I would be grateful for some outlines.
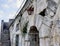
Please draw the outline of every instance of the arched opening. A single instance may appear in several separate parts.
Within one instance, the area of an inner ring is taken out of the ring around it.
[[[39,46],[39,32],[36,27],[37,26],[31,26],[29,32],[29,36],[30,46]]]

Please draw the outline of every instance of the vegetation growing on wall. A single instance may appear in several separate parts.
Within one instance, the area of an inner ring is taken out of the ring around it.
[[[24,36],[27,32],[28,21],[27,21],[24,26],[22,32]]]

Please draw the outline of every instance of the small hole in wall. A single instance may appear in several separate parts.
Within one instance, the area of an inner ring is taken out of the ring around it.
[[[57,12],[54,12],[54,16],[56,13]]]
[[[21,21],[20,19],[19,22]]]
[[[43,11],[38,14],[42,16],[43,16],[44,18],[46,9],[43,10]]]
[[[22,17],[22,14],[19,15]]]

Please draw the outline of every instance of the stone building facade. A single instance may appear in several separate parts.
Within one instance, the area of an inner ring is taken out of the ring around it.
[[[3,19],[1,22],[1,37],[0,41],[1,39],[0,43],[1,41],[1,46],[11,46],[10,41],[10,36],[9,25],[11,21],[7,22],[6,21],[5,23]]]
[[[60,46],[60,12],[59,14],[60,8],[60,0],[26,0],[24,3],[23,7],[21,9],[18,13],[14,20],[13,21],[10,25],[9,28],[10,32],[11,46]]]

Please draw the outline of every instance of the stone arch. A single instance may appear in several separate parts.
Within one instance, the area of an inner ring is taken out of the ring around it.
[[[36,26],[31,26],[29,32],[29,34],[30,38],[29,36],[30,46],[39,46],[39,31],[38,31]]]

